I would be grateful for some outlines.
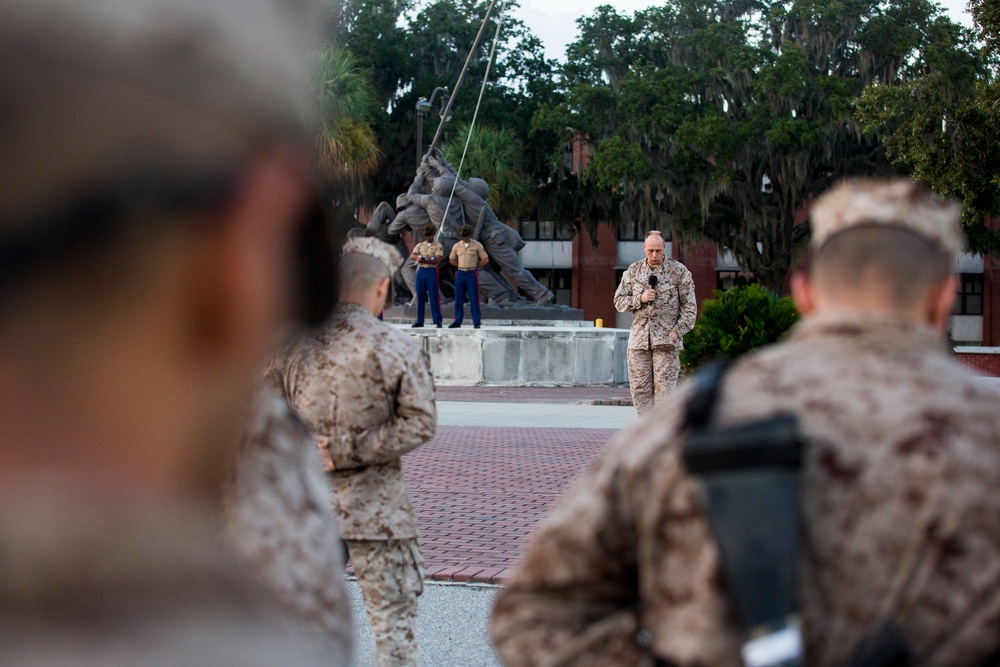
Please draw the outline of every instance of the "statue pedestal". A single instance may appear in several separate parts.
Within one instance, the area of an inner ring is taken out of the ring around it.
[[[575,323],[585,324],[582,309],[577,309],[566,306],[549,305],[543,306],[526,303],[520,306],[501,307],[484,304],[480,306],[483,324],[494,324],[501,325],[516,321],[534,321],[540,324],[554,322],[570,324]],[[390,308],[384,312],[384,320],[392,322],[406,322],[413,323],[416,319],[416,306],[407,305]],[[454,321],[454,302],[443,302],[441,307],[445,325]],[[471,311],[467,303],[464,310],[464,323],[471,327]],[[425,305],[425,323],[430,321],[430,307]],[[586,323],[591,327],[593,323]]]
[[[430,355],[433,374],[438,384],[456,386],[488,385],[495,386],[613,386],[626,385],[628,381],[626,357],[628,330],[596,328],[590,323],[574,322],[569,326],[554,322],[513,321],[507,326],[496,326],[488,322],[484,312],[484,323],[481,329],[474,329],[469,318],[459,329],[447,329],[450,318],[445,318],[445,328],[438,329],[432,324],[421,329],[410,329],[411,319],[395,326],[418,339],[423,349]]]

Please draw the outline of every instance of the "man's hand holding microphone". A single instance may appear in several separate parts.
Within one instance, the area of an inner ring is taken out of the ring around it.
[[[641,294],[640,301],[643,303],[648,303],[654,301],[657,296],[656,287],[658,283],[658,277],[655,275],[650,275],[648,279],[649,287]]]

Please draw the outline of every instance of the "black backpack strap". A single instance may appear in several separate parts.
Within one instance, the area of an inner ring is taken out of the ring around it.
[[[804,663],[798,624],[797,578],[799,510],[799,475],[806,445],[795,414],[785,413],[724,427],[712,425],[730,361],[721,359],[696,374],[686,408],[683,459],[687,471],[699,481],[707,517],[719,549],[721,566],[728,590],[749,640],[743,646],[743,660],[748,667],[801,667]],[[897,624],[890,619],[862,641],[850,667],[907,667],[912,662],[910,646]]]
[[[721,566],[728,590],[748,637],[754,638],[744,646],[744,662],[755,667],[801,664],[801,642],[795,620],[797,612],[796,588],[798,553],[798,473],[802,461],[804,444],[794,415],[784,414],[724,427],[712,425],[729,363],[719,362],[696,374],[684,421],[687,431],[683,452],[684,466],[699,482],[705,511],[720,552]]]

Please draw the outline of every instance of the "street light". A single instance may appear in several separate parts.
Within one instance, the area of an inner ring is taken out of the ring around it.
[[[423,119],[424,115],[430,113],[433,108],[434,102],[439,93],[443,93],[441,100],[441,106],[438,112],[440,118],[448,107],[449,95],[449,90],[445,87],[436,87],[432,93],[430,100],[424,97],[420,97],[416,102],[417,120],[416,145],[416,164],[419,169],[423,156],[422,144],[423,126]],[[447,118],[446,116],[443,120],[447,121],[451,119],[452,115],[449,111]]]

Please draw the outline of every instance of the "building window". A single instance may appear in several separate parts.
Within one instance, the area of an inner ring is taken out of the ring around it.
[[[539,221],[535,219],[522,219],[520,222],[520,234],[525,241],[552,241],[557,240],[561,241],[572,240],[574,233],[572,222],[557,223],[553,221]]]
[[[644,241],[646,234],[654,228],[651,224],[643,224],[637,221],[626,222],[622,220],[617,227],[618,241]],[[671,241],[671,236],[669,230],[660,230],[663,234],[665,241]]]
[[[758,282],[753,273],[749,272],[735,271],[716,271],[717,275],[717,289],[725,291],[735,286],[744,286]]]
[[[543,285],[549,288],[555,296],[555,304],[560,305],[572,306],[572,302],[571,298],[572,292],[572,269],[531,269],[532,275]]]
[[[959,287],[952,313],[954,315],[983,315],[983,299],[984,283],[983,274],[975,273],[964,273],[960,275]]]

